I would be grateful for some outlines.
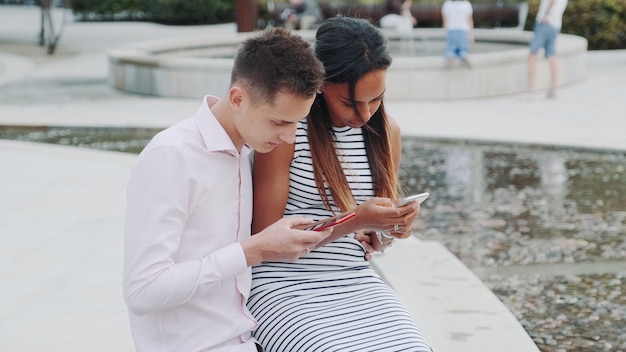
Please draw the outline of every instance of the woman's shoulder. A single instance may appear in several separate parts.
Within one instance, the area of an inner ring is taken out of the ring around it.
[[[386,116],[387,124],[389,128],[389,130],[392,136],[401,134],[401,129],[399,123],[393,117],[388,114]]]

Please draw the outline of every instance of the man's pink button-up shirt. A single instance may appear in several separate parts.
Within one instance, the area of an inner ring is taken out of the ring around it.
[[[140,351],[256,351],[250,332],[257,324],[245,306],[250,291],[251,272],[239,242],[249,237],[252,212],[251,149],[245,145],[240,154],[225,131],[209,109],[218,99],[207,96],[194,116],[178,123],[156,135],[139,156],[128,185],[125,233],[124,294],[129,309],[130,325],[136,347]]]

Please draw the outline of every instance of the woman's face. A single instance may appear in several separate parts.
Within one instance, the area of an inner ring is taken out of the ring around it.
[[[355,96],[356,106],[360,115],[353,108],[348,88],[348,83],[330,83],[326,82],[324,85],[324,98],[327,105],[333,126],[338,127],[343,127],[348,126],[354,128],[359,128],[366,124],[372,116],[380,107],[386,87],[386,70],[375,70],[364,75],[357,83],[355,87]]]

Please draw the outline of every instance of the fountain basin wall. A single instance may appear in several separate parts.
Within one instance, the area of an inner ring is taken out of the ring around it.
[[[492,50],[470,53],[471,69],[458,65],[447,67],[441,53],[431,51],[428,55],[418,54],[426,48],[437,49],[443,44],[445,33],[442,29],[417,29],[409,33],[385,32],[393,45],[399,49],[393,54],[394,62],[388,71],[386,98],[392,100],[421,100],[479,98],[519,93],[527,88],[528,43],[532,37],[532,32],[502,29],[475,29],[476,43],[508,44],[501,50]],[[256,33],[235,33],[219,39],[207,36],[136,43],[131,47],[109,50],[109,82],[115,88],[132,93],[161,96],[198,98],[208,94],[221,96],[229,88],[232,59],[236,46],[245,38]],[[556,52],[560,63],[560,85],[571,84],[585,78],[587,41],[581,37],[560,33]],[[537,89],[549,88],[549,63],[541,56],[538,62]],[[310,41],[314,40],[314,32],[304,31],[299,35]]]

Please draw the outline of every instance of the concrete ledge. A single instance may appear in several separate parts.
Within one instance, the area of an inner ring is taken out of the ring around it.
[[[0,350],[12,351],[59,350],[127,351],[133,350],[126,310],[121,294],[122,235],[125,187],[130,170],[136,159],[135,155],[84,149],[73,147],[0,140],[0,161],[5,167],[4,181],[0,186],[0,233],[11,235],[0,237],[0,276],[3,281],[0,294],[5,303],[0,310]],[[455,257],[440,244],[413,239],[401,240],[386,252],[375,257],[375,264],[384,277],[400,294],[420,321],[425,334],[436,351],[537,351],[532,341],[504,305]],[[40,332],[37,339],[32,339],[32,331]]]
[[[123,236],[123,218],[125,206],[125,187],[131,167],[137,159],[135,155],[91,150],[65,146],[0,140],[0,162],[3,166],[3,180],[0,184],[0,295],[3,303],[0,307],[0,351],[133,351],[134,347],[128,325],[127,311],[122,297],[121,281]]]
[[[441,29],[417,29],[406,33],[384,31],[391,41],[399,41],[408,48],[409,54],[394,56],[394,62],[388,72],[386,97],[391,100],[460,99],[486,97],[519,93],[526,89],[528,45],[533,33],[516,30],[498,29],[476,29],[475,34],[477,42],[519,44],[519,48],[471,54],[472,70],[459,67],[446,68],[442,55],[432,56],[414,56],[410,53],[411,47],[443,42],[446,33]],[[220,95],[225,93],[229,86],[232,58],[239,41],[255,33],[238,33],[218,38],[205,36],[145,42],[126,48],[115,49],[108,52],[109,64],[109,84],[115,88],[132,93],[161,96],[198,98],[208,93]],[[561,62],[561,84],[571,84],[584,78],[586,74],[586,56],[587,40],[578,36],[560,34],[557,51]],[[546,60],[539,60],[537,89],[548,88],[548,66]],[[316,33],[312,31],[300,31],[299,35],[312,42]]]
[[[522,326],[514,316],[504,305],[466,266],[444,247],[436,242],[419,240],[413,237],[408,239],[398,241],[384,253],[375,255],[373,262],[377,270],[383,277],[402,297],[420,324],[425,336],[435,351],[479,351],[538,352],[539,350]]]

